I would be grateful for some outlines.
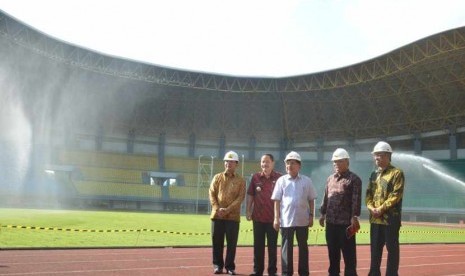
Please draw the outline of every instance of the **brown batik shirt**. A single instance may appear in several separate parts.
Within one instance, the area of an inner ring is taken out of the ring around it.
[[[323,201],[320,210],[321,214],[326,216],[326,222],[328,223],[340,225],[351,225],[351,218],[355,216],[360,216],[361,208],[361,189],[362,183],[360,178],[354,173],[350,171],[346,172],[341,174],[337,173],[330,175],[327,179]]]
[[[244,178],[236,173],[231,173],[223,172],[215,175],[212,180],[209,190],[209,194],[210,202],[212,206],[211,219],[219,219],[240,221],[241,204],[245,197],[245,191],[246,187]],[[226,215],[222,217],[218,216],[217,211],[218,213],[219,208],[226,208]]]

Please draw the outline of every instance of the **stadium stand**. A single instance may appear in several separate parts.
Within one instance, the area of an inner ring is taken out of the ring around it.
[[[72,150],[63,150],[58,153],[57,163],[65,166],[74,168],[71,179],[75,196],[80,202],[80,206],[92,199],[90,204],[94,206],[96,201],[101,201],[96,205],[116,208],[127,205],[114,203],[123,201],[136,202],[136,207],[140,209],[149,205],[153,208],[168,211],[193,211],[199,209],[203,211],[208,208],[208,189],[211,175],[198,175],[198,160],[190,158],[168,157],[165,161],[166,166],[165,170],[173,173],[161,172],[155,166],[154,157],[150,156],[121,153],[97,152]],[[162,181],[150,181],[151,175],[160,175]],[[177,178],[170,180],[162,177],[166,175],[172,175]]]
[[[142,179],[142,175],[143,171],[139,170],[134,170],[111,168],[94,167],[84,166],[79,166],[78,169],[82,176],[83,180],[88,180],[105,181],[110,182],[112,181],[128,183],[136,183],[141,184],[143,183]]]
[[[183,179],[183,183],[182,183],[178,186],[197,186],[197,184],[199,181],[199,174],[197,173],[189,173],[187,172],[182,174]],[[208,187],[209,186],[204,184],[206,184],[205,181],[201,181],[200,179],[200,182],[205,182],[200,184],[202,185],[200,186],[204,186]]]
[[[176,172],[193,173],[197,173],[198,169],[198,159],[189,158],[183,157],[178,157],[166,156],[164,162],[165,160],[165,170],[168,171]]]
[[[97,198],[108,199],[139,199],[146,200],[150,199],[161,200],[162,196],[161,188],[159,186],[155,186],[140,184],[132,184],[112,182],[84,181],[74,181],[74,185],[80,196],[84,196]]]
[[[184,186],[170,186],[169,189],[170,199],[177,200],[184,200],[195,201],[197,197],[197,192],[199,196],[198,198],[201,200],[208,200],[208,187],[185,186]]]
[[[92,151],[72,150],[61,150],[58,155],[58,163],[79,166],[91,166],[123,169],[150,170],[158,170],[158,161],[157,156],[137,155],[133,155],[122,153]]]

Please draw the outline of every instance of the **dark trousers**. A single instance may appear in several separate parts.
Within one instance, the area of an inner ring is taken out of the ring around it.
[[[223,269],[223,267],[229,270],[235,270],[235,257],[239,231],[239,222],[235,221],[227,220],[213,219],[211,226],[212,239],[213,251],[213,264],[215,268]],[[226,256],[225,260],[223,260],[224,240],[226,236],[227,245]]]
[[[271,275],[276,274],[277,270],[277,246],[278,232],[273,227],[273,223],[267,223],[257,222],[253,221],[254,247],[254,273],[258,275],[262,275],[264,271],[265,240],[265,237],[267,241],[268,255],[268,274]]]
[[[307,242],[308,236],[308,229],[307,225],[302,227],[281,227],[282,245],[281,261],[282,269],[282,276],[287,276],[293,274],[293,255],[294,237],[294,233],[295,233],[298,245],[299,258],[298,259],[298,274],[301,276],[309,276],[309,269],[308,246]]]
[[[370,226],[370,240],[371,258],[371,262],[369,276],[380,276],[381,274],[380,268],[382,257],[384,244],[385,245],[388,253],[386,271],[386,276],[398,276],[399,261],[400,257],[399,239],[400,221],[396,220],[392,220],[389,225],[376,224],[372,223]]]
[[[345,266],[344,273],[345,276],[357,276],[356,269],[356,242],[355,235],[348,239],[346,235],[346,228],[350,225],[339,225],[328,223],[326,225],[325,233],[328,251],[329,261],[329,267],[328,272],[330,276],[336,276],[340,275],[340,270],[341,250],[343,257]]]

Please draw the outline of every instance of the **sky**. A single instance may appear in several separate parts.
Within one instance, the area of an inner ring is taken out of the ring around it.
[[[459,0],[428,1],[422,0],[276,0],[113,0],[0,0],[0,9],[37,30],[66,42],[108,55],[171,68],[233,76],[278,77],[301,75],[336,69],[369,60],[431,35],[465,25],[465,1]]]

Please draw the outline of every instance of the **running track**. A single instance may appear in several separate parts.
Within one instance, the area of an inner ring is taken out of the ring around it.
[[[81,275],[85,276],[94,275],[129,275],[133,276],[140,275],[212,275],[211,254],[211,248],[133,248],[119,249],[58,249],[36,250],[0,250],[0,275]],[[400,275],[425,275],[432,276],[437,275],[452,276],[465,275],[465,244],[427,244],[423,245],[401,245],[401,254]],[[311,275],[327,275],[326,271],[328,264],[326,246],[310,246],[310,263]],[[238,275],[249,275],[252,271],[253,255],[251,247],[238,247],[236,261]],[[357,246],[358,270],[358,275],[367,275],[369,264],[369,246]],[[382,273],[384,273],[386,252],[383,256]],[[296,262],[293,267],[297,268]]]

